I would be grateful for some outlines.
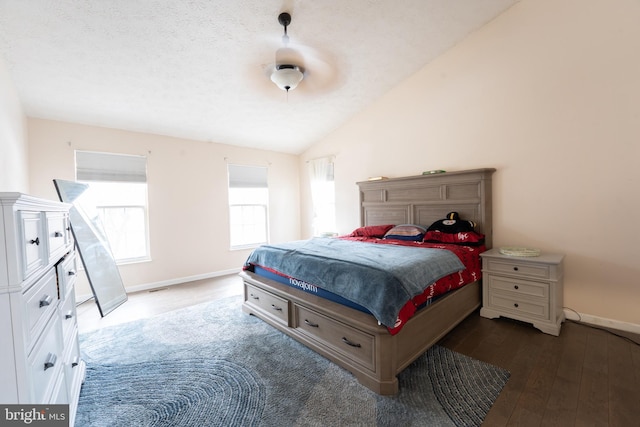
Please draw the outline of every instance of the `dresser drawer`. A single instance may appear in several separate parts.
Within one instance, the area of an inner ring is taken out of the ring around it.
[[[371,370],[375,370],[375,356],[374,352],[375,344],[375,337],[352,327],[327,317],[303,306],[295,304],[294,307],[296,323],[295,328],[300,332],[327,346],[331,351],[339,353],[361,364],[365,367]]]
[[[66,251],[66,248],[70,240],[68,236],[69,235],[68,216],[65,212],[46,212],[46,225],[48,244],[48,260],[57,260]]]
[[[39,340],[28,358],[28,375],[33,402],[47,402],[53,391],[55,384],[62,372],[62,340],[60,322],[59,317],[55,316],[47,326],[41,339]]]
[[[253,306],[260,311],[285,325],[289,326],[289,301],[285,299],[258,288],[249,284],[245,284],[246,288],[246,300],[249,305]]]
[[[46,243],[44,239],[43,230],[42,217],[40,212],[28,211],[19,211],[18,213],[21,230],[22,268],[23,278],[25,279],[41,267],[45,265],[45,257],[44,250]]]
[[[550,279],[550,266],[541,264],[531,264],[524,262],[519,262],[515,260],[507,262],[493,259],[485,259],[485,268],[488,272],[516,274],[522,277],[526,277],[542,279]]]
[[[521,319],[532,320],[536,319],[543,320],[550,320],[549,309],[549,300],[513,296],[507,293],[499,292],[489,292],[489,303],[488,307],[494,309],[498,310],[507,314],[512,314],[514,318],[518,318],[519,315]]]
[[[549,283],[529,281],[506,277],[501,276],[489,275],[487,279],[490,292],[497,290],[498,291],[505,291],[512,292],[516,295],[523,295],[540,298],[547,300],[549,297]]]
[[[62,330],[65,343],[68,343],[77,323],[76,317],[75,302],[75,296],[73,292],[70,292],[68,296],[65,300],[61,301],[60,312],[60,317],[62,326]]]
[[[78,334],[77,329],[74,329],[70,342],[68,342],[65,348],[64,369],[64,373],[66,378],[68,395],[69,395],[71,401],[78,393],[82,382],[82,378],[80,378],[83,374],[80,364],[80,351],[78,343]]]
[[[59,375],[58,380],[55,385],[50,400],[50,404],[69,404],[68,386],[66,379],[64,375]]]
[[[73,288],[77,271],[77,262],[75,252],[71,252],[65,256],[65,257],[56,267],[58,279],[59,297],[63,301]]]
[[[29,335],[26,340],[29,349],[38,336],[51,315],[56,309],[58,302],[56,276],[53,269],[49,269],[36,283],[23,294],[23,298],[25,306],[24,314]]]

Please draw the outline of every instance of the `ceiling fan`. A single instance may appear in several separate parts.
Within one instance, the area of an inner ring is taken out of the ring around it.
[[[336,83],[336,74],[330,60],[326,59],[330,56],[317,50],[291,41],[288,34],[288,28],[292,20],[291,13],[283,12],[278,15],[278,21],[283,28],[283,33],[280,44],[275,53],[275,62],[267,68],[266,74],[277,87],[287,92],[295,89],[304,81],[300,88],[304,88],[306,92],[315,92],[319,90],[327,90]]]

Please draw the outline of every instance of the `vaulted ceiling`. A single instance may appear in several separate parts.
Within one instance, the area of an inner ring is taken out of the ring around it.
[[[376,99],[519,0],[259,0],[0,0],[0,49],[27,116],[265,149],[297,154],[317,142]],[[277,50],[282,47],[283,28],[276,17],[285,10],[293,16],[287,30],[294,53],[306,73],[303,82],[288,94],[274,85],[269,78]]]

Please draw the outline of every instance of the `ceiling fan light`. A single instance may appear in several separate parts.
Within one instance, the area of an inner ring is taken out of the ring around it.
[[[271,75],[271,80],[281,89],[287,91],[295,89],[300,82],[301,82],[303,78],[303,74],[299,66],[292,65],[278,65],[274,70]]]

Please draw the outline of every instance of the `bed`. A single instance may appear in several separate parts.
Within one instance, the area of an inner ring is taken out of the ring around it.
[[[261,319],[349,371],[364,385],[380,395],[392,395],[398,392],[398,374],[481,305],[480,280],[476,280],[441,296],[417,311],[396,331],[380,322],[375,316],[357,306],[308,292],[303,288],[315,285],[301,277],[296,277],[303,286],[291,286],[264,272],[243,271],[244,293],[243,311]],[[495,169],[472,170],[359,182],[361,222],[362,228],[388,224],[432,224],[449,212],[458,212],[461,218],[474,221],[478,232],[485,236],[484,246],[490,249],[492,242],[491,176]]]

